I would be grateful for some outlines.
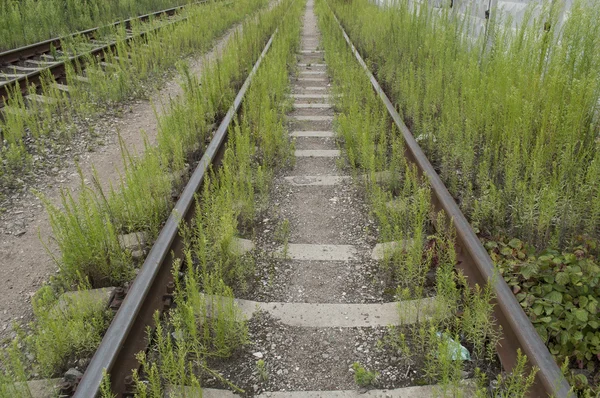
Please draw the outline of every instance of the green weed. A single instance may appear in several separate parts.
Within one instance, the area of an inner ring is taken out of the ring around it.
[[[361,387],[365,387],[373,384],[376,380],[378,376],[379,376],[377,372],[373,372],[368,370],[358,362],[355,362],[351,365],[354,372],[354,379],[356,384]]]
[[[264,360],[260,359],[256,363],[257,370],[260,380],[264,382],[267,382],[269,378],[269,374],[267,368],[267,366]]]
[[[171,189],[183,183],[185,164],[196,158],[206,146],[209,126],[223,115],[231,103],[222,98],[214,107],[205,99],[217,97],[225,87],[233,95],[249,71],[245,66],[253,63],[290,4],[284,2],[265,14],[246,23],[243,35],[236,35],[224,50],[222,58],[208,65],[202,79],[207,82],[221,80],[220,87],[205,83],[198,92],[195,79],[189,79],[185,97],[172,105],[174,110],[202,106],[203,112],[180,114],[176,111],[161,118],[158,145],[136,160],[123,148],[125,173],[119,186],[104,192],[98,180],[91,189],[83,184],[77,200],[65,191],[61,209],[46,202],[55,237],[61,251],[56,260],[61,270],[53,285],[41,291],[30,345],[35,351],[34,365],[45,375],[52,376],[74,357],[89,355],[99,343],[108,318],[103,310],[99,311],[78,299],[67,313],[53,311],[50,304],[56,301],[56,292],[76,286],[97,287],[124,283],[133,277],[132,254],[121,247],[118,234],[129,232],[147,232],[152,239],[172,207]],[[208,358],[225,357],[246,341],[246,327],[233,303],[232,289],[225,282],[242,281],[251,268],[225,249],[236,234],[238,222],[250,225],[255,213],[252,198],[256,175],[265,193],[268,185],[267,165],[254,156],[255,141],[262,140],[273,150],[271,154],[289,155],[284,148],[269,144],[280,135],[287,136],[279,115],[261,123],[249,116],[241,116],[239,125],[233,127],[223,167],[206,180],[204,193],[213,192],[214,198],[198,202],[198,206],[215,206],[214,218],[198,219],[186,253],[184,278],[176,286],[176,308],[165,321],[164,330],[158,317],[156,336],[157,357],[146,363],[144,376],[151,379],[146,389],[138,375],[140,396],[156,396],[164,380],[180,381],[187,385],[200,386],[194,372],[200,369],[216,377],[205,362]],[[251,89],[265,87],[268,83],[277,88],[276,95],[261,89],[264,96],[253,96],[264,109],[283,96],[288,85],[286,73],[278,73],[277,85],[268,75],[272,70],[286,69],[299,27],[297,20],[299,3],[295,4],[295,23],[280,31],[281,42],[277,41]],[[241,202],[246,204],[233,211],[218,204]],[[228,253],[216,264],[202,263],[203,259],[218,258],[220,253]],[[244,102],[242,115],[251,115],[252,103]],[[266,137],[260,136],[250,125],[260,126]],[[191,120],[193,124],[183,124],[182,119]],[[179,129],[173,126],[190,126]]]
[[[393,7],[382,8],[363,0],[347,2],[335,1],[330,2],[350,35],[432,162],[438,167],[442,178],[476,228],[486,233],[500,232],[526,240],[539,248],[547,246],[567,246],[573,237],[583,232],[597,239],[600,235],[598,228],[598,132],[600,128],[597,112],[600,95],[600,57],[597,50],[600,38],[598,21],[600,6],[584,1],[574,1],[571,16],[557,33],[556,8],[545,2],[538,18],[530,12],[518,29],[512,30],[510,21],[495,20],[488,50],[482,52],[484,36],[473,43],[468,34],[469,25],[448,11],[434,16],[434,10],[425,6],[417,13],[402,0]],[[542,27],[548,22],[552,28],[548,31]]]

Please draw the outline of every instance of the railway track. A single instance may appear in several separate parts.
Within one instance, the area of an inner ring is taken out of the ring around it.
[[[388,298],[369,285],[373,265],[387,260],[387,251],[398,246],[375,243],[377,238],[364,231],[370,227],[365,211],[364,198],[357,194],[350,174],[340,174],[335,162],[342,154],[336,145],[333,121],[337,113],[333,106],[335,101],[313,9],[313,0],[308,0],[302,35],[302,48],[298,55],[299,77],[293,79],[293,110],[289,114],[291,135],[296,141],[296,166],[276,179],[273,190],[280,207],[279,214],[287,231],[284,245],[272,245],[273,229],[265,218],[254,243],[243,243],[271,254],[282,276],[274,276],[275,283],[284,287],[247,300],[235,299],[242,315],[252,319],[258,307],[273,328],[273,335],[283,334],[277,342],[292,341],[291,346],[270,358],[287,366],[292,374],[275,372],[274,382],[290,379],[285,391],[272,396],[357,396],[348,386],[348,366],[335,353],[357,352],[345,346],[347,342],[359,344],[361,336],[380,333],[388,324],[400,327],[437,316],[435,296],[397,302]],[[113,391],[120,397],[136,395],[130,370],[140,367],[135,354],[148,348],[147,327],[154,324],[153,316],[156,311],[168,312],[174,301],[175,283],[172,269],[184,256],[185,242],[179,234],[182,224],[189,225],[196,216],[195,198],[206,182],[209,170],[222,164],[229,139],[228,134],[252,81],[277,37],[276,30],[267,43],[213,137],[135,279],[124,296],[119,297],[118,311],[76,389],[74,397],[96,397],[101,389],[104,371],[109,374]],[[568,397],[570,389],[553,359],[504,281],[494,277],[493,263],[453,199],[337,20],[335,19],[349,47],[371,82],[373,88],[404,141],[406,158],[418,168],[420,176],[430,185],[431,204],[456,231],[457,264],[471,283],[484,286],[490,283],[495,297],[494,316],[501,329],[501,338],[496,348],[503,369],[508,372],[516,366],[519,350],[526,354],[530,364],[539,368],[529,397]],[[433,396],[433,387],[398,388],[369,391],[367,396]],[[231,396],[223,390],[205,389],[209,397]],[[262,359],[266,354],[258,350],[245,360]],[[185,395],[185,386],[169,386],[172,392]],[[319,361],[304,351],[319,354]],[[254,388],[254,395],[260,395],[261,388]],[[313,391],[300,381],[307,380]]]
[[[348,45],[359,63],[369,78],[374,89],[384,104],[390,116],[401,133],[406,144],[406,157],[418,167],[420,173],[426,176],[432,188],[432,201],[436,210],[443,213],[455,228],[459,267],[469,278],[470,283],[482,286],[489,282],[493,283],[496,298],[494,315],[502,329],[503,336],[498,345],[498,354],[504,367],[511,370],[516,362],[515,354],[519,349],[528,356],[531,365],[540,368],[536,382],[531,392],[532,397],[552,396],[561,397],[571,396],[570,388],[557,364],[503,278],[495,277],[495,267],[493,262],[464,215],[419,145],[375,77],[371,72],[336,16],[334,16]]]
[[[83,62],[91,56],[102,62],[106,53],[113,51],[119,42],[115,39],[102,39],[100,34],[108,29],[124,28],[126,32],[128,41],[137,37],[143,37],[149,33],[171,24],[186,19],[178,16],[178,12],[187,6],[179,6],[120,21],[108,26],[94,28],[78,32],[66,37],[52,39],[0,53],[0,108],[5,107],[12,90],[20,90],[24,96],[30,92],[28,86],[34,85],[39,86],[44,75],[49,73],[59,85],[61,90],[69,90],[64,84],[66,80],[66,68],[67,64],[83,66]],[[132,26],[140,22],[145,22],[160,18],[160,23],[145,31],[139,32],[133,32]],[[83,39],[76,54],[63,48],[64,40],[80,40]],[[193,4],[205,3],[204,0]]]

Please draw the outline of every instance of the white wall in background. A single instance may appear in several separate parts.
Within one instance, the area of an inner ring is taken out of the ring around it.
[[[543,0],[408,0],[410,5],[419,8],[421,4],[429,4],[430,7],[441,8],[449,7],[452,1],[454,11],[463,16],[469,16],[474,36],[478,36],[484,33],[487,23],[486,12],[495,10],[502,15],[511,16],[514,23],[514,27],[519,26],[523,21],[526,11],[529,7],[533,7],[533,16],[538,16],[542,8]],[[571,8],[573,0],[556,0],[564,3],[559,20],[561,24],[568,16],[568,10]],[[396,0],[372,0],[377,4],[382,5],[393,5]],[[593,1],[600,1],[600,0],[590,0]]]

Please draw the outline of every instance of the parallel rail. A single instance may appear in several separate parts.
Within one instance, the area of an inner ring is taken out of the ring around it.
[[[574,396],[569,385],[548,349],[539,336],[533,325],[523,310],[505,281],[496,271],[493,262],[464,215],[392,103],[368,67],[335,14],[331,9],[335,20],[338,24],[349,47],[368,77],[374,89],[384,104],[390,116],[402,134],[406,145],[405,156],[418,167],[420,174],[426,176],[432,189],[432,202],[437,212],[443,211],[456,230],[456,242],[459,265],[471,284],[478,284],[482,286],[492,282],[496,298],[494,315],[502,329],[502,338],[498,344],[497,351],[504,369],[511,370],[517,362],[517,349],[527,355],[530,364],[539,368],[534,385],[530,391],[531,397],[548,397],[561,398]]]
[[[63,41],[71,38],[84,37],[90,40],[95,39],[102,29],[124,26],[126,30],[130,29],[134,21],[147,21],[155,17],[166,16],[170,17],[187,6],[183,5],[116,22],[110,25],[84,30],[65,37],[51,39],[0,53],[0,70],[8,71],[0,74],[0,78],[10,76],[4,80],[0,80],[0,108],[5,106],[11,91],[18,87],[25,96],[28,92],[28,86],[32,85],[39,86],[42,75],[48,71],[57,82],[64,82],[66,78],[66,67],[69,63],[73,65],[79,62],[81,64],[84,59],[90,55],[102,60],[105,54],[113,50],[117,46],[117,41],[113,41],[100,45],[86,52],[71,56],[64,54],[60,59],[55,59],[53,54],[61,50]],[[36,67],[24,67],[14,64],[26,62],[39,57],[46,57],[42,61],[47,64]],[[159,26],[147,31],[141,32],[137,35],[130,35],[126,40],[130,40],[136,37],[142,37],[163,27]],[[192,4],[205,4],[208,0],[204,0]],[[175,23],[186,19],[182,18],[171,22]]]
[[[182,257],[183,242],[179,234],[179,225],[183,222],[190,222],[195,214],[195,195],[200,189],[209,170],[220,164],[228,136],[228,129],[241,105],[243,99],[255,74],[267,53],[277,33],[277,28],[269,39],[262,52],[238,93],[232,105],[223,119],[159,235],[102,340],[75,392],[74,398],[87,398],[97,396],[100,390],[104,370],[110,375],[112,389],[119,397],[131,395],[131,370],[139,366],[134,354],[146,349],[148,344],[146,333],[148,325],[152,325],[155,311],[169,308],[172,300],[173,280],[171,272],[174,259]]]

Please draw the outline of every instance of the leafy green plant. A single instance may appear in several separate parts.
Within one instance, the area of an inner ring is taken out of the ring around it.
[[[368,370],[358,362],[354,362],[352,365],[352,369],[354,370],[354,379],[356,384],[361,387],[365,387],[373,384],[376,380],[379,375],[377,372],[370,371]]]
[[[600,267],[597,262],[597,249],[594,241],[583,241],[571,251],[560,252],[553,250],[545,250],[539,253],[532,247],[517,239],[512,239],[506,243],[502,241],[488,241],[485,245],[523,308],[533,322],[536,329],[551,351],[560,360],[570,356],[575,359],[579,368],[590,366],[595,369],[600,351],[600,336],[598,318],[598,302],[600,298]]]
[[[584,49],[598,46],[597,24],[591,28],[600,13],[598,5],[575,2],[572,19],[558,32],[541,29],[543,23],[557,17],[546,4],[538,18],[531,13],[517,30],[501,25],[491,26],[497,33],[488,50],[482,51],[484,42],[469,39],[468,25],[451,13],[435,13],[426,4],[416,13],[405,0],[392,7],[379,7],[364,0],[343,1],[333,0],[328,2],[448,187],[475,228],[484,236],[504,235],[519,238],[504,242],[488,242],[488,250],[557,360],[570,356],[571,364],[591,374],[587,381],[592,385],[598,367],[597,298],[598,195],[598,130],[597,104],[600,95],[598,54],[583,55]],[[421,182],[413,178],[402,160],[393,162],[397,131],[385,135],[385,115],[371,119],[361,109],[378,116],[379,110],[364,93],[371,90],[368,82],[349,66],[353,57],[338,54],[345,43],[341,37],[326,45],[329,68],[341,94],[335,102],[344,113],[336,120],[350,166],[377,178],[376,172],[386,171],[395,176],[396,187],[367,183],[384,239],[398,241],[414,236],[433,236],[434,245],[440,244],[438,220],[422,218],[422,225],[411,223],[411,215],[419,213],[414,207]],[[491,357],[498,337],[497,326],[491,320],[490,285],[469,290],[460,275],[453,274],[455,255],[449,245],[441,245],[442,250],[430,250],[425,243],[427,254],[419,258],[418,251],[394,254],[400,270],[418,270],[418,263],[435,268],[438,292],[454,311],[462,304],[457,284],[463,285],[466,307],[459,325],[443,324],[453,332],[459,331],[474,347],[475,357]],[[401,285],[397,295],[405,300],[421,290]],[[427,346],[427,336],[418,327],[414,334],[419,347]],[[578,385],[585,384],[580,371],[573,380]],[[583,232],[589,238],[585,243],[577,241]],[[448,258],[441,267],[437,261],[440,255]],[[324,31],[332,24],[325,15]],[[403,266],[402,258],[411,260],[408,267]],[[410,280],[420,281],[417,271]],[[577,55],[567,53],[579,47]],[[431,232],[431,220],[437,233]],[[526,386],[525,377],[518,382]],[[556,248],[570,248],[562,252]]]

